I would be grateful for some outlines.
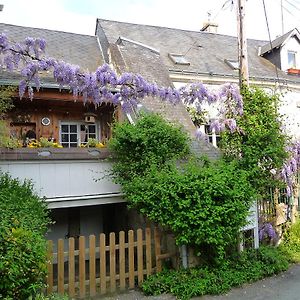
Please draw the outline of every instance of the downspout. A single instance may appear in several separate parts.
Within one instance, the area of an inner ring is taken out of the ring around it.
[[[188,267],[188,258],[187,251],[187,247],[186,245],[182,245],[181,247],[182,261],[182,265],[184,269],[187,269]]]

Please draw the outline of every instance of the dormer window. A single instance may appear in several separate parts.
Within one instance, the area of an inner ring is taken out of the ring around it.
[[[239,68],[239,62],[236,60],[224,59],[224,61],[230,68],[234,70],[238,70]]]
[[[288,64],[289,68],[294,69],[296,69],[296,52],[294,51],[288,51]]]
[[[190,65],[190,62],[187,60],[183,54],[177,54],[169,53],[168,55],[171,60],[176,64],[185,65]]]

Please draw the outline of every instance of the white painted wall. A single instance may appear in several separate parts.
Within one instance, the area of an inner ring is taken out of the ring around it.
[[[5,172],[9,172],[11,176],[20,178],[21,180],[26,179],[30,179],[33,181],[36,192],[42,197],[51,198],[76,196],[93,195],[111,193],[116,193],[120,192],[120,187],[108,178],[99,179],[105,175],[112,168],[109,162],[89,161],[53,161],[0,161],[0,169]]]
[[[300,90],[299,92],[293,91],[285,91],[285,93],[281,102],[280,108],[279,110],[280,112],[283,116],[285,126],[286,126],[285,130],[287,134],[291,136],[294,140],[300,140]]]
[[[280,104],[279,111],[282,116],[283,114],[283,119],[286,133],[291,136],[295,140],[300,140],[300,90],[294,90],[287,88],[281,89],[282,95],[280,99]],[[207,110],[209,113],[209,118],[211,119],[216,118],[218,113],[218,108],[216,104],[211,106],[207,105],[203,105],[203,109]],[[179,88],[185,85],[185,83],[179,82],[173,82],[175,87]],[[209,85],[209,88],[217,90],[221,86],[215,85]],[[272,93],[274,92],[274,88],[264,88],[267,92]],[[297,41],[296,43],[298,44],[299,56],[299,63],[300,61],[300,47]],[[286,58],[287,60],[287,53]]]
[[[295,51],[296,53],[296,68],[299,69],[300,69],[300,45],[298,41],[295,37],[291,37],[287,42],[281,49],[280,53],[281,59],[281,68],[284,72],[285,71],[289,68],[288,63],[288,51]]]

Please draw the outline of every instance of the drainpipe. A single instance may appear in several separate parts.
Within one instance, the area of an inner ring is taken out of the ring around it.
[[[182,245],[181,247],[182,261],[182,265],[184,269],[187,269],[188,267],[188,258],[187,251],[187,247],[186,245]]]

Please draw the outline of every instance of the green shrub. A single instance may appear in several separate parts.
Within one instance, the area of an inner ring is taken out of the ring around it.
[[[170,160],[183,157],[189,153],[189,138],[182,128],[174,125],[168,122],[158,115],[150,114],[140,117],[135,125],[127,123],[117,123],[113,130],[113,137],[109,143],[109,148],[114,152],[114,163],[113,170],[119,182],[128,180],[137,175],[141,176],[147,172],[151,166],[155,166],[160,167]]]
[[[44,237],[49,221],[46,205],[39,198],[33,191],[32,183],[28,182],[22,183],[3,173],[0,177],[0,278],[0,298],[14,299],[27,299],[30,295],[35,294],[38,290],[44,286],[44,280],[46,273],[46,242]]]
[[[150,114],[141,117],[135,125],[126,123],[118,124],[114,130],[114,137],[109,146],[114,151],[115,160],[113,172],[118,182],[122,184],[122,189],[128,201],[128,205],[134,208],[154,222],[170,229],[175,234],[177,245],[185,244],[195,247],[199,255],[204,253],[203,258],[218,264],[232,249],[236,249],[238,230],[245,225],[248,210],[255,197],[255,192],[248,182],[248,175],[246,171],[239,170],[234,162],[222,162],[210,163],[206,160],[192,157],[189,153],[189,139],[187,135],[181,128],[169,123],[159,116]]]
[[[237,169],[234,163],[226,163],[220,162],[209,164],[199,160],[192,160],[187,164],[171,165],[158,169],[153,167],[144,177],[134,176],[130,181],[122,184],[129,206],[137,209],[151,220],[171,229],[175,236],[178,245],[186,244],[194,247],[203,260],[207,260],[211,263],[220,263],[225,256],[237,248],[237,240],[239,229],[246,224],[246,218],[251,204],[254,199],[255,192],[247,181],[247,173]]]
[[[156,295],[164,293],[172,293],[179,299],[189,299],[195,296],[200,296],[208,294],[221,294],[226,292],[233,287],[239,286],[245,283],[249,283],[280,272],[285,271],[288,267],[288,259],[283,253],[276,248],[270,247],[262,247],[256,250],[252,249],[247,250],[236,256],[231,257],[226,263],[221,266],[212,268],[207,266],[177,271],[173,270],[165,270],[162,272],[151,276],[143,283],[142,288],[143,292],[147,295]]]
[[[299,263],[300,261],[300,222],[298,219],[297,222],[289,227],[284,234],[282,243],[279,245],[280,250],[288,256],[291,262]]]

